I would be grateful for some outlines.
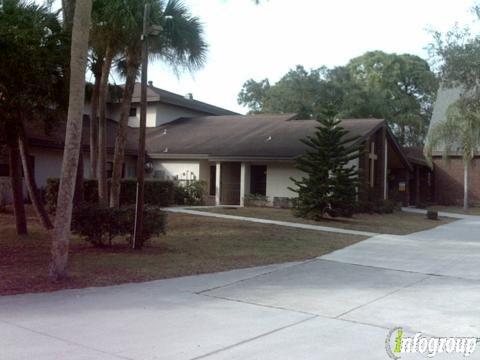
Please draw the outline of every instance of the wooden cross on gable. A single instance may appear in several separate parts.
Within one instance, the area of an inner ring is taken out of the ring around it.
[[[370,166],[370,173],[369,182],[371,187],[374,187],[375,167],[375,161],[378,160],[378,156],[375,153],[375,144],[376,143],[372,142],[370,148],[369,158]]]

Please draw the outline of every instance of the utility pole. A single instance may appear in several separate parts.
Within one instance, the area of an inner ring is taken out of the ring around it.
[[[145,148],[146,126],[147,100],[147,81],[148,77],[147,73],[148,69],[148,42],[149,30],[150,4],[145,4],[143,24],[142,43],[142,51],[141,58],[142,62],[141,81],[141,102],[140,117],[139,138],[139,142],[137,164],[137,182],[136,197],[135,220],[134,234],[132,244],[132,249],[139,249],[143,244],[143,231],[144,209],[144,193],[145,171]]]

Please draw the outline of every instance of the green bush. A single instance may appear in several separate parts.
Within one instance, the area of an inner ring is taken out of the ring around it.
[[[263,207],[267,206],[268,202],[268,197],[264,195],[260,194],[246,194],[244,197],[244,202],[245,206],[256,207]]]
[[[174,204],[175,185],[172,181],[160,180],[153,180],[147,179],[145,182],[145,187],[144,191],[145,197],[145,203],[154,206],[158,206],[165,207]],[[126,205],[135,204],[136,200],[136,194],[137,184],[135,179],[123,179],[121,183],[120,205]]]
[[[186,184],[178,183],[180,182],[175,183],[175,193],[174,200],[175,204],[180,205],[194,205],[196,206],[204,204],[204,199],[206,188],[206,181],[191,181]]]
[[[173,181],[145,180],[145,203],[149,205],[164,207],[174,204],[175,187]],[[59,178],[51,178],[47,180],[47,184],[44,190],[46,208],[51,214],[55,211],[59,185]],[[121,184],[120,205],[133,205],[136,201],[136,180],[132,179],[122,179]],[[84,182],[84,194],[85,202],[89,204],[98,204],[98,184],[97,180],[87,179]]]
[[[394,201],[390,200],[378,200],[376,201],[360,201],[355,204],[354,209],[354,213],[369,213],[386,214],[393,213],[398,207]]]
[[[135,217],[135,207],[107,208],[92,204],[85,203],[74,209],[72,219],[72,232],[76,233],[92,244],[100,247],[111,246],[113,238],[124,236],[127,241],[131,244],[134,229]],[[141,246],[153,236],[165,233],[167,214],[157,207],[146,206],[144,210],[144,226],[142,243],[137,245]]]

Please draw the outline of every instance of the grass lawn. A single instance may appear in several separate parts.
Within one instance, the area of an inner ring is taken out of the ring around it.
[[[256,218],[318,225],[357,230],[379,233],[403,235],[432,228],[453,221],[452,219],[442,218],[438,220],[430,220],[426,219],[425,215],[397,211],[392,214],[357,214],[352,218],[342,218],[326,219],[318,221],[311,220],[295,217],[290,209],[285,209],[251,207],[239,208],[219,207],[217,208],[199,208],[195,210]]]
[[[48,233],[42,229],[29,210],[29,236],[20,237],[15,234],[14,219],[12,214],[0,214],[0,295],[34,292],[51,291],[60,289],[110,285],[131,282],[137,282],[261,265],[313,258],[347,246],[364,239],[363,237],[294,229],[282,227],[178,214],[168,214],[168,224],[167,235],[156,238],[141,251],[132,250],[121,240],[112,248],[96,248],[74,236],[70,250],[69,280],[58,283],[50,283],[47,277],[50,246]]]
[[[471,207],[466,211],[462,207],[458,206],[448,206],[436,205],[428,208],[428,209],[438,211],[448,212],[460,214],[475,215],[476,215],[480,216],[480,208],[479,206]]]

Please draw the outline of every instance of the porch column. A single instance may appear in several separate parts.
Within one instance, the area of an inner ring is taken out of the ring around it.
[[[408,168],[406,168],[406,186],[405,191],[406,189],[405,198],[405,202],[404,206],[410,206],[410,172]]]
[[[241,163],[240,182],[240,206],[244,207],[244,196],[250,193],[250,165],[243,162]]]
[[[421,199],[420,196],[420,166],[416,166],[416,172],[415,177],[416,177],[415,181],[416,195],[415,193],[416,197],[415,201],[417,203],[415,204],[417,208],[419,208]]]
[[[384,184],[383,188],[384,192],[383,196],[384,200],[387,200],[388,198],[388,140],[385,136],[384,141]]]
[[[216,167],[215,190],[215,203],[217,206],[221,204],[221,162],[216,162]]]
[[[240,206],[243,207],[244,205],[245,187],[246,171],[246,167],[244,162],[241,163],[240,182]]]

